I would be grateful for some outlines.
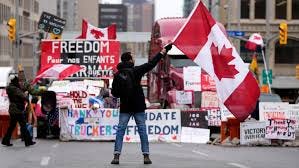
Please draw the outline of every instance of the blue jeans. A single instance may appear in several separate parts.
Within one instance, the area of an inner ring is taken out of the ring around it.
[[[132,114],[126,113],[120,113],[119,120],[118,128],[116,133],[116,137],[114,149],[114,154],[121,154],[122,147],[123,143],[123,139],[129,120],[131,116],[134,116],[135,122],[137,126],[139,135],[140,136],[141,146],[141,150],[143,154],[149,154],[149,147],[148,136],[146,130],[145,117],[145,113],[143,112],[139,112],[137,113]]]

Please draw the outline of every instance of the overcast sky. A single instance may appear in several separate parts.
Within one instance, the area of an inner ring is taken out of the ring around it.
[[[155,20],[156,20],[160,18],[167,17],[181,17],[183,14],[183,0],[155,0]],[[120,3],[123,1],[119,0],[101,0],[101,3]]]

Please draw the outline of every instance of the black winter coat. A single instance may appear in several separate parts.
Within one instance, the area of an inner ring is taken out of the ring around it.
[[[117,69],[119,70],[131,68],[133,72],[136,84],[135,85],[136,89],[133,90],[136,91],[132,94],[135,95],[127,102],[121,100],[125,98],[120,97],[120,113],[131,113],[144,112],[146,108],[145,102],[145,98],[141,84],[140,86],[141,79],[145,74],[146,73],[154,68],[161,59],[164,56],[160,53],[158,53],[154,58],[147,63],[145,63],[139,66],[134,66],[134,64],[130,62],[122,62],[117,65]],[[117,86],[117,84],[113,81],[112,86],[112,90],[111,92],[113,96],[118,97],[114,94]]]
[[[25,108],[25,104],[26,100],[28,103],[28,100],[26,96],[22,90],[18,87],[12,84],[10,84],[10,85],[6,87],[6,91],[8,96],[10,105],[9,106],[9,113],[12,114],[20,114],[24,113]]]

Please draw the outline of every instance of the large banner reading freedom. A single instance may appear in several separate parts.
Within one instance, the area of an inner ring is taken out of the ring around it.
[[[43,40],[41,43],[41,57],[40,64],[42,69],[52,64],[77,64],[83,67],[83,69],[72,77],[113,77],[113,71],[116,67],[119,62],[120,42],[113,40],[90,40],[74,39],[72,40]]]
[[[119,109],[101,109],[93,110],[85,108],[68,108],[60,110],[60,139],[64,141],[73,140],[115,140],[115,136],[117,128],[119,113]],[[149,141],[157,141],[161,140],[171,142],[180,142],[181,130],[181,121],[180,110],[176,109],[154,109],[152,110],[146,110],[146,120],[147,130]],[[124,142],[138,142],[140,141],[137,127],[132,117],[125,132]]]

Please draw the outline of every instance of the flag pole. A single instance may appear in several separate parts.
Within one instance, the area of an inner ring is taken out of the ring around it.
[[[271,93],[272,95],[270,80],[268,74],[267,64],[265,58],[265,56],[263,48],[260,50],[262,51],[262,55],[265,69],[266,77],[269,88],[270,95]]]

